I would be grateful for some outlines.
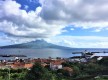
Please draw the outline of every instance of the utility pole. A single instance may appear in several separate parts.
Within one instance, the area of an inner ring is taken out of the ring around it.
[[[10,65],[9,67],[9,80],[10,80]]]
[[[8,80],[10,80],[10,70],[11,66],[7,65],[9,71],[8,74]]]

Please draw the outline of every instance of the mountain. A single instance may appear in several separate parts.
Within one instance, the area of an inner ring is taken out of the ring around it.
[[[62,49],[71,49],[71,48],[57,45],[50,43],[47,42],[43,40],[38,40],[34,41],[26,43],[18,44],[5,46],[1,46],[0,48],[31,48],[32,49],[33,48],[38,49],[45,48],[49,48]]]

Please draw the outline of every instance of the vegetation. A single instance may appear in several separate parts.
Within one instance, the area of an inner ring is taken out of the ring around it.
[[[9,80],[10,77],[10,80],[108,80],[108,76],[105,76],[108,74],[108,70],[107,66],[108,68],[107,62],[108,64],[108,59],[103,59],[99,61],[93,63],[93,62],[86,63],[70,62],[62,63],[63,67],[70,67],[68,68],[73,70],[71,71],[69,71],[65,69],[51,70],[49,66],[43,67],[43,65],[42,67],[40,63],[35,63],[33,67],[30,70],[26,69],[0,69],[0,80]]]
[[[25,78],[26,72],[27,74],[27,69],[0,69],[0,80],[9,80],[10,77],[10,80],[24,80]]]
[[[30,71],[27,72],[29,73],[27,73],[25,78],[27,79],[25,80],[53,80],[53,76],[51,72],[50,74],[50,71],[49,71],[42,66],[41,65],[40,63],[35,63],[33,67],[32,67]]]

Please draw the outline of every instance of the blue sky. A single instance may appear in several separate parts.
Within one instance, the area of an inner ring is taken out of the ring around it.
[[[52,43],[59,45],[68,46],[68,47],[85,48],[108,48],[108,34],[107,36],[108,30],[108,5],[108,1],[106,0],[86,0],[88,1],[82,0],[68,0],[70,1],[62,0],[16,0],[1,0],[0,3],[0,46],[15,44],[26,42],[38,39],[44,39],[49,42]]]
[[[70,35],[75,36],[106,36],[107,38],[108,35],[107,34],[108,30],[102,30],[98,32],[94,31],[96,30],[91,28],[92,29],[86,29],[78,28],[74,28],[74,25],[72,29],[72,27],[67,27],[63,29],[68,31],[65,32],[61,34],[64,35],[68,35],[72,36]]]
[[[39,3],[39,0],[16,0],[17,3],[21,4],[21,9],[23,9],[27,11],[27,12],[33,10],[34,12],[36,8],[42,5]],[[25,6],[28,6],[28,9],[25,8]]]

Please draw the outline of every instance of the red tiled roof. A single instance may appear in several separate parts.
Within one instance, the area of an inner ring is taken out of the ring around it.
[[[30,63],[31,64],[25,64],[24,68],[30,68],[34,65]]]
[[[52,65],[61,65],[61,62],[51,62]]]

